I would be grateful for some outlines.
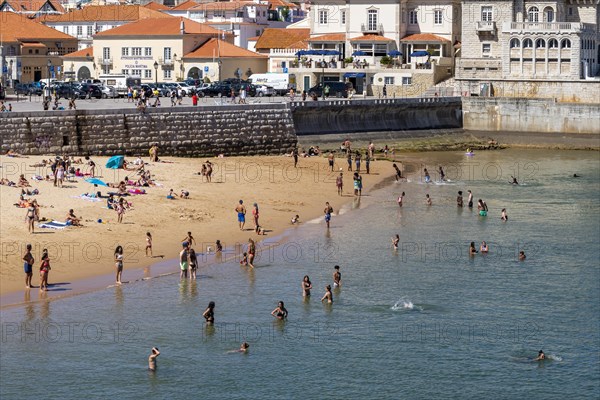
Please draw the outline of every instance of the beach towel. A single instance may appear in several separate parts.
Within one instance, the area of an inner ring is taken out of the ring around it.
[[[137,195],[140,194],[146,194],[145,190],[141,189],[130,189],[127,191],[131,194]]]
[[[44,223],[38,225],[40,229],[41,228],[58,229],[63,229],[69,226],[70,226],[63,222],[57,221],[53,221]]]
[[[88,201],[94,202],[98,202],[102,201],[102,200],[96,197],[87,196],[84,194],[83,194],[79,196],[72,196],[72,198],[77,198],[82,199]]]

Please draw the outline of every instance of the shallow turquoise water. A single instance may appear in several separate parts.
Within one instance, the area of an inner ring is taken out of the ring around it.
[[[290,230],[273,251],[262,251],[255,271],[247,271],[235,262],[213,265],[204,270],[196,283],[180,283],[174,275],[53,301],[3,309],[0,360],[0,398],[196,398],[235,399],[258,398],[350,398],[354,399],[443,398],[596,398],[600,387],[600,267],[600,164],[597,152],[506,151],[478,154],[474,160],[457,153],[418,155],[432,160],[427,166],[431,172],[444,165],[452,182],[442,185],[420,184],[417,166],[407,163],[406,169],[414,172],[409,183],[392,184],[370,194],[335,216],[328,234],[321,220]],[[456,191],[469,189],[488,202],[490,212],[487,218],[478,217],[471,210],[455,208]],[[334,304],[330,307],[319,302],[336,264],[341,265],[343,289],[334,291]],[[216,301],[216,326],[211,330],[203,326],[201,314],[210,300]],[[275,322],[269,314],[279,300],[285,301],[290,315],[286,323]],[[491,253],[469,258],[467,244],[487,240]],[[159,370],[151,375],[146,369],[150,347],[160,347]],[[305,274],[310,275],[314,287],[312,299],[303,302],[299,283]],[[249,354],[227,353],[246,339],[251,345]],[[530,361],[541,348],[552,358],[540,364]],[[517,188],[506,183],[517,165],[520,184]],[[399,232],[401,239],[399,251],[392,251],[389,238]],[[394,200],[401,191],[407,192],[402,210]],[[500,209],[508,208],[509,223],[500,222]],[[423,202],[425,193],[432,195],[434,206],[426,207]],[[523,248],[528,260],[519,263],[516,256]],[[457,175],[458,167],[474,173]],[[499,167],[503,175],[491,172]],[[582,178],[570,178],[576,171]]]

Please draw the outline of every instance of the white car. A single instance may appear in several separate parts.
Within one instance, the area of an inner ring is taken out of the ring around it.
[[[102,98],[117,98],[120,96],[119,95],[116,89],[112,86],[100,86],[100,88],[102,92]]]
[[[256,96],[260,97],[267,96],[273,96],[275,93],[274,88],[270,86],[264,85],[255,85],[256,89]]]
[[[182,90],[182,95],[185,96],[191,96],[192,93],[195,92],[196,89],[192,86],[187,85],[185,82],[179,82],[175,84],[177,85],[176,86]]]

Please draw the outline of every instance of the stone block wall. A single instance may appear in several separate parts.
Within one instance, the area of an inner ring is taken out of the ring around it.
[[[6,113],[0,114],[0,150],[4,153],[10,149],[23,154],[50,154],[67,152],[73,154],[112,155],[118,154],[137,155],[147,155],[149,147],[154,143],[158,144],[163,155],[195,157],[214,156],[220,154],[231,155],[255,155],[280,154],[291,151],[297,141],[290,109],[284,103],[246,106],[183,107],[174,109],[149,109],[144,113],[134,110],[91,110]]]

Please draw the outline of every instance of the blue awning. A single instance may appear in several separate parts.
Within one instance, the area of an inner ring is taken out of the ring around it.
[[[344,74],[344,78],[364,78],[366,77],[366,73],[358,72],[360,73],[354,72],[348,72]]]
[[[425,51],[415,51],[409,55],[412,57],[422,57],[429,56],[429,52]]]

